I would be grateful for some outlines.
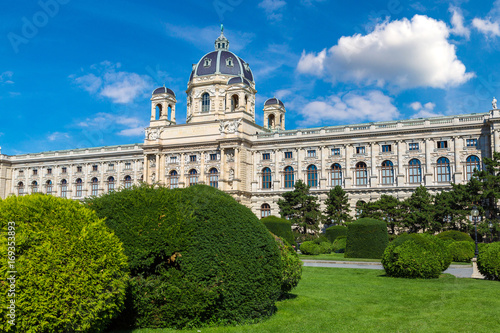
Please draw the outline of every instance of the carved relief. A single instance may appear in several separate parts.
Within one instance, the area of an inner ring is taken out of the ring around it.
[[[220,120],[220,123],[219,130],[221,134],[229,133],[233,133],[237,132],[240,124],[241,124],[242,120],[242,118],[241,118],[237,120],[228,121],[224,121]]]

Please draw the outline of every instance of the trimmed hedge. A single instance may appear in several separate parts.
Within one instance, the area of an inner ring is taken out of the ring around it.
[[[238,203],[230,195],[208,186],[198,185],[182,189],[155,188],[147,184],[89,199],[87,203],[102,217],[107,217],[106,222],[123,242],[133,277],[130,285],[127,310],[116,322],[116,328],[125,326],[181,328],[212,324],[238,323],[271,315],[275,310],[275,303],[281,293],[281,281],[282,277],[280,251],[273,237],[267,229],[248,208]]]
[[[466,241],[473,242],[475,242],[474,241],[471,236],[466,233],[455,230],[447,230],[449,231],[445,231],[438,234],[437,237],[443,240]]]
[[[448,250],[451,256],[453,261],[458,262],[470,262],[474,256],[475,250],[475,243],[468,241],[453,241],[447,244]]]
[[[15,327],[8,324],[8,314],[7,303],[12,298],[6,297],[10,287],[8,283],[0,283],[0,332],[102,332],[123,307],[128,276],[127,269],[127,259],[124,254],[121,242],[95,213],[78,202],[46,195],[36,194],[20,197],[12,196],[0,202],[0,220],[1,230],[7,230],[11,226],[9,233],[16,240],[0,237],[0,252],[7,255],[7,250],[15,252]],[[3,259],[0,268],[2,280],[11,275],[6,273],[12,270]]]
[[[300,260],[298,255],[291,245],[286,242],[282,237],[274,236],[277,243],[280,249],[281,267],[282,276],[281,283],[281,290],[282,296],[289,292],[298,285],[301,278],[302,270],[302,261]]]
[[[344,253],[346,248],[347,237],[345,236],[340,236],[336,238],[332,246],[335,253]]]
[[[325,230],[325,235],[332,244],[338,236],[347,236],[347,232],[348,228],[345,226],[331,226]]]
[[[300,250],[302,254],[307,255],[317,255],[321,253],[321,249],[320,245],[317,244],[312,241],[306,241],[300,245]]]
[[[493,280],[500,280],[500,242],[493,243],[487,244],[481,246],[479,252],[477,261],[477,265],[480,273],[484,275],[486,279]]]
[[[410,278],[438,278],[441,273],[448,268],[451,262],[451,257],[444,242],[437,237],[425,234],[404,234],[393,241],[385,250],[382,259],[382,264],[388,276]]]
[[[291,245],[295,245],[295,239],[292,231],[291,224],[288,220],[274,216],[269,216],[260,220],[266,227],[271,233],[282,238],[287,241]]]
[[[368,258],[377,259],[381,258],[388,243],[388,237],[387,226],[384,221],[368,218],[362,218],[348,225],[347,240],[345,255],[346,258]]]

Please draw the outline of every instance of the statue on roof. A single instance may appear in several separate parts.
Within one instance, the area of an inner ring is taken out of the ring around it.
[[[495,97],[494,96],[492,103],[492,105],[493,109],[497,109],[497,101]]]

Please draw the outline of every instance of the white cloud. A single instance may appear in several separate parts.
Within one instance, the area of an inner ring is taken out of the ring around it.
[[[366,35],[356,34],[352,36],[340,38],[337,44],[330,48],[327,52],[323,49],[319,54],[309,53],[303,53],[297,67],[298,72],[320,76],[332,81],[354,82],[360,85],[375,85],[379,87],[388,86],[393,88],[404,89],[423,87],[443,88],[460,85],[474,77],[474,73],[467,73],[464,64],[457,59],[455,46],[448,42],[449,29],[444,22],[420,15],[415,15],[411,20],[405,19],[382,23],[377,25],[374,31]]]
[[[410,117],[413,118],[426,118],[430,117],[443,116],[443,114],[439,113],[433,111],[436,106],[436,104],[431,102],[429,102],[423,105],[422,104],[421,102],[414,102],[409,105],[414,111],[417,111]]]
[[[486,19],[474,18],[472,22],[473,27],[485,35],[491,37],[496,37],[500,36],[500,26],[498,22],[492,22],[488,19]]]
[[[145,127],[135,127],[137,128],[132,128],[123,130],[118,133],[118,135],[125,136],[130,136],[134,137],[135,136],[143,136],[145,132]]]
[[[213,47],[215,41],[220,34],[220,28],[215,25],[201,28],[192,26],[179,26],[167,23],[165,24],[167,36],[168,35],[173,38],[184,40],[194,45],[204,51],[210,50],[210,47]],[[229,41],[230,45],[230,50],[239,51],[243,49],[255,38],[255,34],[251,33],[225,29],[224,34]]]
[[[0,83],[8,84],[12,84],[15,83],[11,80],[13,76],[13,72],[11,71],[7,71],[0,74]]]
[[[464,26],[464,18],[461,12],[458,8],[452,6],[451,5],[449,10],[452,14],[451,22],[452,26],[451,33],[456,35],[466,37],[468,40],[470,36],[470,29]]]
[[[140,75],[135,73],[120,71],[116,71],[122,66],[119,64],[114,64],[106,61],[96,65],[91,66],[92,69],[98,72],[97,75],[93,73],[86,74],[78,77],[74,75],[71,76],[75,83],[90,93],[95,94],[111,99],[113,103],[126,104],[133,102],[135,98],[144,94],[152,89],[152,81],[150,77],[146,75]]]
[[[286,6],[286,1],[280,0],[264,0],[259,3],[259,7],[264,9],[269,20],[277,21],[281,20],[283,16],[282,13],[277,12],[281,9],[285,6]]]
[[[142,119],[135,117],[129,117],[116,115],[108,113],[98,113],[92,118],[88,118],[76,124],[78,127],[85,128],[89,128],[94,129],[103,130],[111,128],[117,130],[117,135],[124,136],[140,136],[144,135],[144,128],[148,126],[146,122]]]
[[[70,135],[67,133],[57,132],[56,132],[49,134],[47,137],[48,140],[54,142],[52,141],[57,141],[66,140],[70,139]]]
[[[392,99],[381,92],[376,90],[369,91],[360,93],[350,92],[344,95],[333,95],[322,101],[314,101],[308,103],[298,111],[305,120],[298,122],[302,126],[321,125],[333,122],[339,122],[354,123],[366,121],[386,121],[396,119],[400,117],[400,113],[392,103]]]

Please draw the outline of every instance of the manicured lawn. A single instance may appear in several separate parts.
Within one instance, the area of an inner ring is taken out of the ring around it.
[[[500,283],[496,281],[483,281],[468,279],[459,279],[447,274],[436,280],[415,280],[391,278],[384,276],[384,271],[356,269],[304,267],[302,280],[294,291],[293,298],[278,302],[278,312],[270,318],[258,324],[230,327],[202,328],[198,330],[179,331],[166,329],[147,329],[126,331],[136,333],[200,332],[208,333],[232,332],[282,332],[286,333],[301,332],[458,332],[498,332],[500,325],[500,317],[497,312],[500,307]]]
[[[323,260],[346,261],[369,262],[381,262],[381,260],[380,259],[376,259],[354,258],[344,258],[344,254],[342,253],[331,253],[331,254],[309,255],[307,255],[299,254],[299,258],[303,260]],[[453,262],[452,265],[460,265],[469,266],[473,265],[471,263],[457,262]]]

